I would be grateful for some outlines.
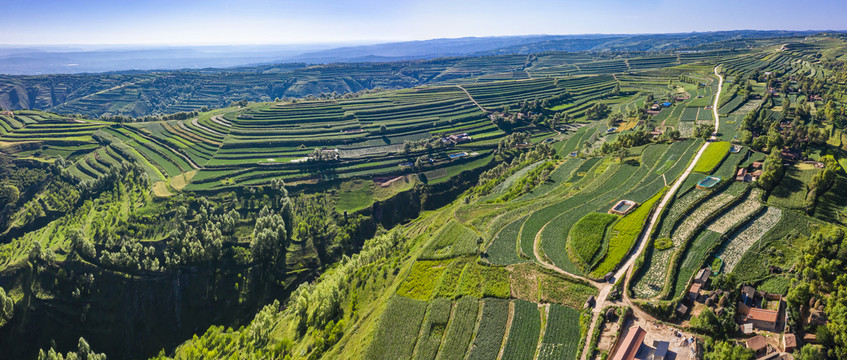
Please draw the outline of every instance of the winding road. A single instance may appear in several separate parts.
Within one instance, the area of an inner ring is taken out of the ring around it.
[[[622,276],[625,276],[623,287],[623,303],[630,306],[638,316],[656,320],[651,316],[641,311],[638,307],[633,305],[625,289],[629,288],[635,262],[645,249],[650,236],[660,220],[662,212],[693,170],[696,164],[711,142],[706,142],[701,147],[683,173],[673,184],[652,214],[648,226],[643,229],[636,242],[637,250],[629,256],[627,260],[614,274],[614,279],[618,279]],[[611,283],[597,283],[592,281],[591,283],[599,286],[599,293],[593,311],[592,321],[587,333],[581,359],[586,360],[591,341],[591,335],[597,325],[598,317],[608,301],[607,299],[613,287]],[[719,117],[717,109],[724,79],[718,71],[719,65],[714,67],[714,73],[719,79],[718,88],[713,105],[713,112],[715,119],[715,129],[710,140],[716,139],[719,126]],[[542,264],[546,267],[556,267],[551,264]],[[558,272],[565,273],[565,271],[557,268]],[[573,277],[579,277],[570,273],[569,275]],[[536,242],[535,248],[541,245]],[[536,257],[539,255],[536,249]]]

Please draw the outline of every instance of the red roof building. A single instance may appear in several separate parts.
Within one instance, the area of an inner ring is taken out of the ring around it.
[[[634,325],[629,330],[625,338],[619,344],[612,360],[633,360],[647,333],[639,325]]]
[[[756,357],[760,357],[766,355],[768,351],[767,347],[767,343],[765,339],[762,335],[757,335],[753,337],[748,339],[747,339],[745,344],[747,348],[751,349],[755,353]]]

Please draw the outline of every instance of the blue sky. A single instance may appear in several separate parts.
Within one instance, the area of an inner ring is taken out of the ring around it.
[[[189,45],[275,44],[327,43],[396,41],[447,37],[546,34],[635,33],[680,32],[747,29],[826,30],[847,30],[847,0],[820,0],[810,4],[793,0],[672,0],[587,0],[579,1],[511,0],[466,1],[452,0],[417,1],[385,0],[310,0],[288,1],[255,0],[233,1],[210,0],[0,0],[0,44],[166,44]]]

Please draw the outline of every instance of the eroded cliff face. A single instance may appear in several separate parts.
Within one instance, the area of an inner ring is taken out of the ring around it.
[[[313,268],[286,277],[286,286],[267,285],[277,281],[263,281],[260,286],[251,269],[222,266],[217,270],[210,268],[185,268],[163,274],[128,275],[101,269],[85,264],[65,264],[61,268],[48,266],[34,272],[30,266],[10,271],[0,279],[6,288],[17,286],[23,289],[24,297],[16,305],[16,315],[10,323],[0,329],[0,344],[5,350],[0,355],[1,359],[35,359],[39,350],[54,347],[64,352],[76,348],[79,337],[84,337],[95,351],[106,353],[109,359],[141,359],[156,355],[162,349],[169,351],[195,334],[202,334],[211,325],[222,325],[236,327],[249,323],[260,308],[276,299],[284,299],[300,283],[313,279],[317,273]]]

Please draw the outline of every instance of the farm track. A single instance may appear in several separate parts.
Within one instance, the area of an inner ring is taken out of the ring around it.
[[[460,85],[456,85],[457,87],[466,93],[468,97],[479,109],[485,113],[489,113],[489,111],[487,110],[478,103],[473,97],[465,88]]]
[[[622,290],[622,303],[629,306],[638,317],[655,321],[654,317],[642,311],[639,307],[634,305],[627,292],[632,278],[635,261],[645,249],[649,239],[661,216],[664,209],[693,170],[702,155],[711,143],[706,141],[701,147],[687,168],[664,196],[652,215],[648,226],[643,229],[636,243],[637,249],[618,270],[613,278],[618,279],[624,275]],[[599,316],[606,303],[614,284],[604,283],[599,285],[600,291],[593,309],[593,315],[588,331],[581,358],[583,360],[587,360],[590,344],[590,337],[597,325]],[[717,106],[720,96],[724,79],[718,72],[719,63],[714,69],[714,74],[720,79],[713,108],[715,119],[715,130],[711,139],[715,140],[719,126],[719,117],[717,111]]]

